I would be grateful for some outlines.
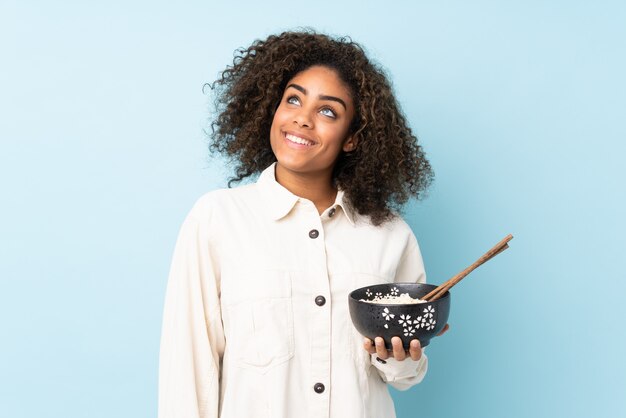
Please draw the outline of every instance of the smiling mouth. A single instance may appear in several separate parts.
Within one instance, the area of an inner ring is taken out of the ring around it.
[[[315,142],[293,135],[294,134],[285,133],[285,138],[289,141],[296,144],[308,146],[311,146],[315,144]]]

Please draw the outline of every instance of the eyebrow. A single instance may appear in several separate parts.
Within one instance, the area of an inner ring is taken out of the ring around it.
[[[317,97],[321,100],[325,100],[334,101],[340,103],[347,111],[347,107],[345,101],[340,98],[334,96],[324,95],[320,95]],[[299,91],[305,95],[308,95],[307,90],[303,87],[294,83],[290,83],[287,87],[288,88],[292,87]]]

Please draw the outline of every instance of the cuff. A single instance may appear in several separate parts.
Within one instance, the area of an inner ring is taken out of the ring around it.
[[[423,379],[428,369],[428,358],[423,352],[421,358],[415,362],[409,357],[403,361],[399,361],[391,357],[385,360],[380,360],[376,354],[371,354],[371,363],[377,370],[383,381],[388,383],[399,390],[405,390],[416,384],[420,383]]]

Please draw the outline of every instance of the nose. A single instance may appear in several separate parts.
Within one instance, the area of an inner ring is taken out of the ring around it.
[[[313,126],[313,121],[311,115],[310,117],[310,112],[303,108],[301,108],[294,116],[294,123],[296,123],[299,127],[304,128],[312,128]]]

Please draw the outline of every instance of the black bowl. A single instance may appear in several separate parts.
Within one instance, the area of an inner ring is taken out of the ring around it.
[[[395,304],[371,302],[376,296],[397,295],[407,293],[413,298],[418,298],[424,296],[438,286],[430,284],[402,283],[390,283],[369,286],[354,290],[349,295],[349,306],[351,318],[356,329],[364,336],[369,338],[373,341],[375,337],[383,337],[387,349],[391,348],[390,338],[397,336],[401,338],[404,348],[408,349],[410,341],[415,338],[419,340],[422,347],[427,346],[432,338],[444,328],[449,316],[451,298],[449,291],[436,301],[416,304]]]

